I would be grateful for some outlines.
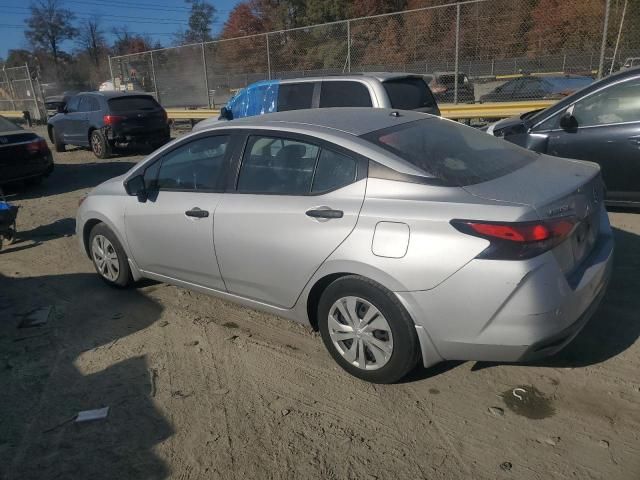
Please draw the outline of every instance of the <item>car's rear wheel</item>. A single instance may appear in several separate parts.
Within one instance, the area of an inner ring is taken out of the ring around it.
[[[120,287],[125,287],[132,282],[132,277],[126,253],[115,235],[104,223],[98,223],[91,231],[89,239],[89,249],[92,261],[97,272],[104,281],[111,286]]]
[[[413,321],[393,293],[371,280],[358,276],[347,276],[340,278],[329,285],[322,295],[318,307],[318,324],[324,344],[336,362],[349,373],[361,379],[376,383],[392,383],[401,379],[415,367],[419,356],[419,345]]]
[[[98,130],[94,130],[91,134],[90,138],[90,142],[92,151],[97,158],[104,159],[109,158],[111,154],[111,146],[109,142],[105,136],[102,132]]]
[[[55,128],[52,128],[52,131],[51,136],[53,140],[54,146],[56,152],[64,152],[65,150],[65,145],[62,141]]]

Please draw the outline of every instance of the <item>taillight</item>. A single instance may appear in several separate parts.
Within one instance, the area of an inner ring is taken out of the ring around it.
[[[562,217],[560,218],[537,222],[487,222],[467,220],[454,220],[450,223],[458,230],[464,233],[490,240],[490,245],[476,258],[514,260],[531,258],[541,254],[555,247],[567,238],[575,228],[577,221],[575,217]]]
[[[103,120],[104,124],[107,126],[112,126],[126,119],[126,117],[125,116],[113,115],[104,115]]]
[[[39,138],[27,144],[26,143],[26,148],[29,153],[34,154],[46,153],[49,149],[46,140]]]

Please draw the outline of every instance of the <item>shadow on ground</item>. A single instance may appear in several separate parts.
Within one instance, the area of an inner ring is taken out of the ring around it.
[[[153,451],[154,446],[171,436],[174,430],[156,409],[151,398],[155,395],[155,372],[150,370],[145,356],[131,356],[124,350],[119,361],[118,344],[128,336],[151,326],[161,314],[161,306],[135,289],[119,290],[108,288],[94,274],[69,274],[15,279],[0,275],[0,410],[0,478],[4,480],[56,478],[110,479],[121,478],[167,478],[169,469]],[[17,328],[25,313],[46,305],[55,305],[55,310],[46,325],[32,328]],[[88,423],[73,423],[77,411],[106,407],[111,408],[107,419]],[[90,360],[79,361],[83,355],[90,355]]]
[[[126,161],[103,161],[91,163],[62,163],[56,164],[53,173],[39,185],[31,186],[20,184],[7,185],[3,188],[8,201],[23,199],[38,198],[54,195],[58,195],[79,190],[93,187],[109,179],[124,174],[137,163]]]
[[[640,254],[640,236],[615,228],[613,228],[616,245],[612,278],[605,296],[598,310],[580,333],[567,347],[552,357],[527,364],[532,366],[563,367],[583,367],[603,362],[622,353],[636,342],[640,335]],[[497,365],[497,363],[485,362],[477,362],[472,369],[477,370]]]

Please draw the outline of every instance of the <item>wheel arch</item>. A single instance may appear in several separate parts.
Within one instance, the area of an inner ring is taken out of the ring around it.
[[[335,261],[326,263],[314,276],[309,283],[303,295],[306,308],[306,314],[310,325],[316,331],[318,330],[317,317],[317,311],[318,303],[322,294],[329,285],[336,280],[342,277],[352,275],[357,275],[368,279],[376,283],[390,291],[401,291],[406,289],[399,282],[385,272],[377,268],[370,265],[358,262]]]

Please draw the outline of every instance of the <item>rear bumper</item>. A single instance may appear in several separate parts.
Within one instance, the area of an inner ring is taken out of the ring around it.
[[[138,130],[128,130],[107,128],[106,133],[107,137],[110,141],[126,143],[158,143],[166,141],[170,138],[170,130],[168,126],[160,129]]]
[[[54,168],[53,155],[49,153],[39,158],[32,159],[27,162],[23,159],[17,160],[15,164],[6,164],[0,166],[0,184],[7,184],[44,176],[49,176],[52,172]]]
[[[569,279],[565,276],[551,252],[527,261],[517,262],[474,260],[433,290],[414,292],[395,292],[417,324],[427,331],[434,348],[442,359],[453,360],[502,361],[508,362],[525,361],[554,354],[566,346],[581,330],[596,310],[605,292],[611,276],[614,246],[613,237],[607,220],[590,255]]]

